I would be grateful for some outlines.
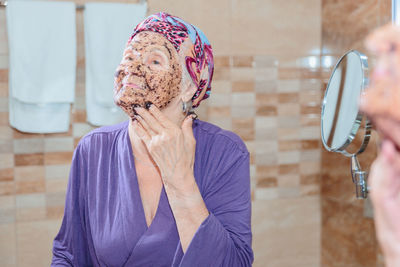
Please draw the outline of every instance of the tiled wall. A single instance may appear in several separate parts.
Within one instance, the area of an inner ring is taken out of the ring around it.
[[[255,261],[254,266],[286,267],[297,266],[320,266],[320,161],[321,155],[319,121],[321,90],[319,63],[319,53],[321,45],[321,0],[289,0],[285,1],[265,0],[210,0],[194,1],[180,0],[149,0],[149,13],[163,10],[179,16],[200,27],[211,41],[215,55],[215,72],[212,96],[201,105],[198,112],[201,118],[236,132],[244,139],[251,153],[251,170],[253,205],[253,225]],[[3,7],[0,13],[0,164],[0,266],[48,266],[51,255],[51,242],[58,230],[61,220],[69,167],[74,147],[81,136],[93,128],[85,122],[84,85],[85,80],[82,11],[78,11],[77,19],[78,39],[78,58],[76,100],[73,106],[71,130],[64,134],[38,135],[24,134],[10,128],[8,124],[7,97],[8,93],[8,50],[5,29],[5,12]]]
[[[321,198],[322,210],[322,224],[321,261],[323,267],[370,267],[383,266],[382,257],[375,236],[373,219],[365,216],[368,209],[368,201],[356,199],[350,172],[350,159],[336,153],[322,151],[322,159]],[[346,1],[322,0],[322,59],[332,57],[334,62],[343,54],[350,49],[356,49],[370,56],[369,64],[372,68],[374,60],[368,53],[364,45],[365,38],[371,30],[390,21],[391,17],[391,0],[377,1],[373,0],[365,1]],[[368,170],[377,153],[377,135],[374,131],[367,150],[359,157],[362,168]],[[322,69],[322,81],[324,90],[332,68],[328,66]]]

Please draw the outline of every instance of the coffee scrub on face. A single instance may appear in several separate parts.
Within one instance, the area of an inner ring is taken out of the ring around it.
[[[154,32],[144,31],[137,34],[127,45],[124,51],[122,60],[115,73],[114,94],[114,101],[119,106],[133,119],[135,114],[132,106],[137,105],[145,108],[147,102],[151,102],[160,109],[164,108],[170,103],[172,99],[179,95],[182,76],[182,66],[179,60],[179,56],[173,45],[162,35]]]

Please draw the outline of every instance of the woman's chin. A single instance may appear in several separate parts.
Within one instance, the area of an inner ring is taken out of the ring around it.
[[[380,117],[376,117],[373,121],[377,128],[381,136],[382,140],[387,140],[391,142],[394,146],[397,152],[400,152],[400,122],[396,120],[391,119],[385,116],[378,116]]]

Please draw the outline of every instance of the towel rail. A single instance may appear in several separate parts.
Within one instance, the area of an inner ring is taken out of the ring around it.
[[[0,7],[6,7],[8,5],[8,1],[6,0],[2,1],[4,0],[0,0]],[[82,4],[77,4],[76,7],[77,10],[82,10],[84,9],[84,5]],[[140,1],[138,2],[142,4],[146,2],[146,0],[139,0]]]

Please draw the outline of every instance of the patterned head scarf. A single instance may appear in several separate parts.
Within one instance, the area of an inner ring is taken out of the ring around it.
[[[213,75],[214,67],[213,55],[211,46],[208,40],[202,31],[192,24],[186,22],[179,18],[163,12],[161,12],[150,16],[137,25],[129,41],[130,42],[137,33],[144,31],[152,31],[161,34],[170,41],[179,54],[181,44],[189,37],[191,41],[191,47],[185,55],[185,64],[188,72],[193,82],[197,86],[197,90],[192,99],[193,103],[193,107],[197,107],[201,101],[209,97],[211,90],[211,83]]]

